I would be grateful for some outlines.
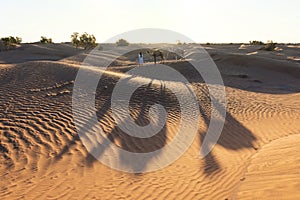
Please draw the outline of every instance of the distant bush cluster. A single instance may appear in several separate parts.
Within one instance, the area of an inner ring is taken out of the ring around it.
[[[124,39],[119,39],[116,43],[117,46],[128,46],[129,44],[129,42]]]
[[[43,44],[49,44],[53,43],[51,38],[48,38],[44,36],[41,36],[40,42]]]
[[[263,45],[265,44],[261,41],[258,41],[254,40],[249,42],[251,46],[252,45]]]
[[[179,40],[177,40],[176,43],[178,45],[186,45],[186,42],[182,42]]]
[[[81,47],[85,49],[89,49],[93,48],[97,45],[96,43],[96,39],[94,35],[91,35],[87,33],[86,32],[79,36],[79,34],[78,32],[74,32],[71,36],[71,41],[72,43],[76,48]]]
[[[10,36],[8,37],[1,38],[1,40],[3,43],[6,49],[8,49],[16,46],[16,45],[21,43],[22,41],[22,39],[23,38]]]
[[[95,36],[91,34],[86,33],[86,32],[80,35],[79,34],[78,32],[74,32],[71,36],[71,44],[77,48],[80,47],[86,49],[91,49],[95,47],[97,45]],[[23,41],[21,37],[17,37],[9,36],[10,37],[6,37],[0,38],[0,50],[2,49],[8,50],[14,48]],[[277,47],[277,43],[275,43],[271,40],[266,43],[256,40],[252,40],[254,41],[249,41],[250,45],[264,45],[260,50],[270,51],[274,51]],[[52,38],[48,38],[44,36],[41,36],[40,43],[44,44],[48,44],[53,43]],[[129,42],[127,40],[123,39],[119,39],[116,43],[117,46],[128,46]],[[183,45],[187,43],[183,43],[179,40],[178,39],[177,44],[178,45]],[[206,45],[212,45],[212,43],[207,42]],[[99,50],[103,48],[99,47]],[[232,44],[234,43],[230,43],[228,44]]]
[[[274,51],[276,48],[277,43],[275,43],[272,41],[268,41],[268,43],[261,49],[263,50],[270,51]]]

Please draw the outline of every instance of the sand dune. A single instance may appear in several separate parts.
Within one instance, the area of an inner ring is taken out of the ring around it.
[[[27,61],[46,60],[58,60],[71,56],[75,54],[79,54],[83,52],[83,50],[73,48],[71,44],[68,43],[64,44],[44,44],[37,43],[33,44],[23,44],[14,50],[8,51],[1,51],[0,56],[0,64],[12,63],[22,63]]]
[[[276,52],[264,52],[260,51],[256,54],[248,54],[257,50],[252,47],[240,49],[235,45],[214,45],[207,48],[222,74],[226,87],[227,109],[225,125],[222,134],[212,152],[203,159],[198,158],[210,117],[211,103],[205,83],[191,71],[186,61],[168,61],[170,66],[184,74],[191,83],[200,106],[201,114],[199,132],[191,146],[182,157],[168,167],[154,172],[133,174],[116,171],[102,164],[86,151],[76,131],[72,111],[72,91],[77,72],[87,53],[64,44],[45,46],[29,44],[14,51],[0,52],[0,116],[0,199],[7,199],[221,199],[298,199],[300,194],[299,165],[299,151],[297,147],[300,131],[300,92],[299,65],[297,61],[288,59],[289,56],[300,56],[300,48],[284,47],[279,57]],[[130,105],[132,115],[140,125],[145,125],[149,120],[147,109],[152,103],[161,103],[168,111],[166,127],[152,138],[138,138],[130,137],[116,126],[110,107],[111,93],[115,84],[124,73],[135,66],[135,54],[129,54],[113,64],[103,78],[101,85],[97,88],[95,104],[100,125],[111,141],[123,149],[133,152],[150,152],[160,148],[169,143],[175,136],[180,118],[180,110],[177,99],[171,91],[162,87],[163,83],[153,82],[146,77],[139,77],[146,84],[135,92]],[[93,59],[106,58],[113,56],[106,52],[105,49]],[[120,163],[134,169],[134,164],[120,158]],[[82,123],[89,120],[82,114]],[[144,168],[153,161],[149,159],[145,166],[138,166]],[[93,74],[98,72],[87,67]],[[37,55],[41,50],[44,55]],[[85,110],[78,110],[80,114]]]
[[[299,134],[294,135],[290,135],[273,141],[263,147],[258,153],[253,156],[245,174],[245,178],[238,189],[237,198],[244,199],[253,199],[263,197],[266,199],[274,199],[274,195],[280,199],[300,199],[300,194],[294,191],[298,189],[300,180],[299,175],[299,166],[300,162],[299,157],[300,153],[297,145],[299,141]]]

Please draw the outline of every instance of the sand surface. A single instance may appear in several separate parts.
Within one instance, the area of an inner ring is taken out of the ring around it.
[[[259,46],[219,45],[204,46],[218,66],[226,87],[226,121],[220,138],[210,154],[203,159],[199,159],[199,153],[208,124],[211,108],[210,100],[205,83],[199,80],[188,66],[188,62],[171,60],[167,62],[170,66],[184,74],[190,82],[200,104],[201,116],[198,134],[189,149],[177,160],[167,167],[150,173],[126,173],[112,169],[102,164],[87,152],[77,133],[72,113],[72,91],[77,72],[88,52],[74,48],[67,44],[25,44],[14,50],[0,52],[0,185],[0,199],[200,199],[300,199],[300,153],[299,149],[300,135],[300,47],[282,45],[278,51],[270,52],[258,50]],[[135,53],[117,59],[103,78],[102,83],[97,89],[95,107],[100,125],[113,143],[129,152],[149,152],[161,148],[174,138],[180,118],[180,108],[172,92],[167,89],[163,89],[161,84],[141,76],[137,81],[144,81],[145,86],[138,89],[135,93],[130,106],[133,118],[141,125],[148,123],[150,117],[142,109],[149,104],[160,103],[165,106],[168,112],[166,128],[153,137],[143,139],[130,137],[122,132],[116,125],[110,109],[110,95],[116,82],[126,71],[136,66]],[[96,59],[112,57],[106,50],[117,47],[105,46]],[[120,158],[120,163],[134,170],[136,165]],[[138,169],[147,169],[147,164]],[[88,120],[83,116],[83,122]],[[148,160],[149,165],[154,161]],[[92,70],[87,67],[93,73],[98,73]]]

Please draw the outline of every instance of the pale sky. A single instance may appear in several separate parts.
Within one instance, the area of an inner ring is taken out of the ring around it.
[[[1,26],[0,31],[0,37],[10,36],[9,35],[22,37],[24,42],[38,42],[41,36],[51,37],[54,42],[59,42],[70,41],[70,35],[75,31],[80,33],[87,32],[96,36],[98,42],[103,42],[111,37],[130,30],[142,28],[158,28],[167,29],[178,32],[190,38],[196,42],[249,42],[249,40],[260,40],[264,42],[268,40],[272,40],[276,42],[294,42],[300,43],[300,0],[294,0],[187,0],[149,0],[147,1],[139,0],[27,0],[1,0],[0,22]],[[128,41],[131,42],[148,42],[146,41]]]

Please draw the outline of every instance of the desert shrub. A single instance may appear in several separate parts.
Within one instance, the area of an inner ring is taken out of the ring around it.
[[[9,49],[11,47],[15,47],[16,45],[21,43],[22,41],[22,39],[23,38],[10,36],[8,37],[1,38],[1,40],[3,43],[6,49]]]
[[[71,42],[73,45],[74,46],[77,48],[80,46],[80,41],[78,37],[79,37],[79,33],[78,32],[74,32],[71,36]]]
[[[46,44],[53,43],[51,38],[48,38],[44,36],[41,36],[40,42],[44,44]]]
[[[74,32],[71,36],[71,41],[72,43],[76,48],[81,47],[85,49],[89,49],[93,48],[97,45],[96,43],[96,39],[94,35],[91,35],[85,32],[80,37],[78,32]]]
[[[20,44],[22,42],[22,38],[18,37],[16,37],[15,36],[14,41],[16,44]]]
[[[265,44],[261,41],[258,41],[254,40],[249,42],[251,46],[252,45],[263,45]]]
[[[79,38],[80,38],[80,46],[84,48],[85,49],[87,49],[92,48],[96,46],[96,39],[94,35],[90,35],[85,32],[86,33],[82,34]]]
[[[4,37],[6,38],[1,38],[1,40],[6,47],[12,46],[14,43],[12,43],[10,37]]]
[[[117,46],[128,46],[129,44],[129,42],[124,39],[120,39],[116,42]]]
[[[274,51],[276,49],[276,45],[277,43],[272,42],[274,41],[268,41],[268,43],[261,49],[268,51]]]

